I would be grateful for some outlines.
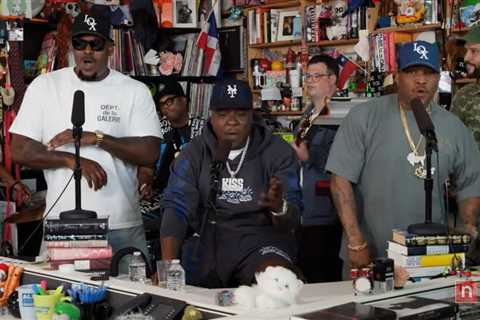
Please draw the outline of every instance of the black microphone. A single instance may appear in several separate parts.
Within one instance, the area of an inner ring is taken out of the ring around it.
[[[221,170],[225,165],[225,163],[229,154],[231,150],[232,145],[231,141],[225,140],[218,140],[215,152],[214,152],[212,161],[211,168],[217,170]]]
[[[71,117],[71,121],[74,127],[80,127],[84,124],[85,120],[85,99],[84,92],[80,90],[76,90],[74,94],[72,112]]]
[[[435,136],[435,129],[432,121],[430,116],[427,111],[422,101],[418,98],[414,98],[410,103],[418,128],[422,135],[426,136],[432,134]]]

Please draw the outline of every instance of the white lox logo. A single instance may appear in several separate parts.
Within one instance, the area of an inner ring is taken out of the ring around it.
[[[88,30],[93,31],[97,31],[95,27],[97,23],[96,22],[94,18],[87,15],[85,15],[84,22],[88,25],[90,29]]]
[[[428,52],[425,46],[423,45],[419,45],[416,43],[414,43],[414,48],[413,50],[420,55],[420,59],[428,60]]]
[[[227,89],[227,93],[230,97],[231,98],[235,98],[235,97],[238,93],[237,85],[232,85],[234,86],[228,85]]]

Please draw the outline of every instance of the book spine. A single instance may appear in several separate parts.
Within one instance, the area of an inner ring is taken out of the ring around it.
[[[388,245],[388,250],[404,255],[410,256],[429,255],[434,255],[454,253],[460,253],[467,252],[469,248],[469,245],[462,244],[458,245],[430,245],[422,246],[408,247],[394,242],[389,240]]]
[[[111,259],[90,259],[68,260],[62,260],[52,261],[50,264],[52,268],[56,270],[60,265],[65,264],[74,264],[74,269],[78,271],[91,270],[110,269],[111,263]]]
[[[108,225],[102,224],[95,225],[91,224],[80,224],[74,225],[76,224],[68,225],[51,225],[45,224],[45,234],[50,235],[83,235],[102,234],[106,234],[108,231]]]
[[[406,246],[412,246],[435,245],[445,245],[450,243],[455,245],[462,244],[469,244],[471,241],[471,236],[467,234],[451,234],[447,236],[440,235],[438,236],[418,236],[407,232],[403,230],[394,229],[392,237],[393,241],[402,244]]]
[[[108,245],[108,241],[106,240],[80,240],[76,241],[47,241],[47,247],[50,248],[73,248],[94,247],[107,247]]]
[[[45,233],[44,240],[49,241],[63,241],[92,240],[107,240],[107,234],[102,234],[82,235],[54,235],[46,234]]]
[[[453,306],[444,307],[444,308],[426,311],[415,314],[402,317],[398,318],[400,320],[414,320],[447,319],[451,319],[452,316],[454,320],[455,319],[456,313],[456,307],[452,305]]]
[[[88,270],[110,269],[111,263],[111,259],[88,259],[90,260],[84,259],[86,260],[64,260],[52,261],[50,264],[52,268],[56,270],[60,265],[65,264],[74,264],[74,268],[79,271]]]
[[[94,259],[103,259],[112,257],[112,249],[110,246],[105,248],[48,248],[48,254],[51,260],[71,260]]]
[[[465,253],[455,254],[438,255],[426,256],[427,255],[419,256],[406,256],[398,254],[394,252],[388,251],[388,257],[395,260],[395,263],[401,266],[406,267],[424,267],[443,266],[447,266],[451,265],[454,258],[454,256],[461,259],[463,265],[465,261]]]

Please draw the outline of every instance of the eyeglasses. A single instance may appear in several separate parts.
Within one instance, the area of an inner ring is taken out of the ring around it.
[[[104,50],[106,44],[106,40],[101,38],[96,38],[93,40],[85,40],[78,37],[74,37],[76,38],[72,38],[72,45],[75,50],[85,50],[88,44],[93,51],[100,51]]]
[[[169,107],[173,104],[174,100],[179,96],[174,96],[172,97],[171,97],[162,102],[159,102],[159,107],[161,108],[165,107]]]
[[[311,73],[306,73],[305,75],[305,79],[308,80],[318,81],[323,77],[327,76],[327,77],[331,75],[331,74],[312,73]]]

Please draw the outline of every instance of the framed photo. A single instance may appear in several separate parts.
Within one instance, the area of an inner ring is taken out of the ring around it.
[[[295,10],[296,11],[280,11],[279,16],[278,30],[277,32],[278,36],[276,40],[281,41],[296,40],[301,39],[302,35],[301,17],[299,11]]]
[[[216,20],[217,28],[221,28],[221,11],[220,7],[221,3],[221,0],[199,0],[198,15],[198,27],[202,28],[202,25],[206,19],[212,8],[213,6],[213,11],[215,15]]]
[[[176,28],[197,28],[197,21],[196,0],[173,0],[173,26]]]

